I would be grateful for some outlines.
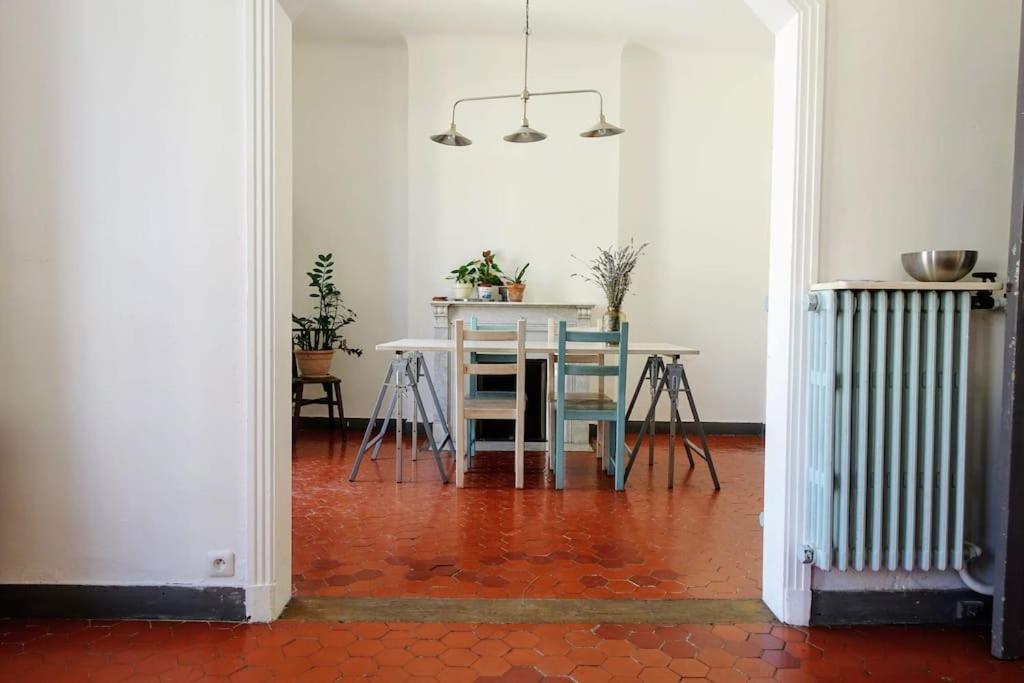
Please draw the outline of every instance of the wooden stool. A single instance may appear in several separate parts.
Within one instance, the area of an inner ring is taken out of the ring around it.
[[[307,405],[328,405],[328,426],[331,431],[334,427],[334,408],[337,406],[343,438],[347,436],[347,427],[343,404],[340,379],[332,375],[327,375],[320,377],[299,377],[293,356],[292,364],[293,370],[292,384],[293,402],[293,439],[298,430],[301,408]],[[321,385],[325,393],[325,397],[307,399],[303,397],[305,385],[316,384]]]

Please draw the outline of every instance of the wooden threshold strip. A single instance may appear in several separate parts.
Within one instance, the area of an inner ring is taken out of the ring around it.
[[[584,623],[717,624],[774,622],[774,616],[759,599],[607,600],[565,599],[360,598],[295,596],[285,609],[282,619],[357,622],[538,623]]]

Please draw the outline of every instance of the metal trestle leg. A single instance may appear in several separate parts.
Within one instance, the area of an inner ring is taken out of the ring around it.
[[[684,367],[677,356],[673,356],[668,364],[659,356],[650,356],[648,360],[630,403],[627,418],[632,411],[637,397],[645,379],[649,379],[652,387],[652,401],[634,445],[630,450],[626,471],[627,480],[645,436],[648,440],[649,454],[653,452],[653,439],[655,430],[657,405],[663,393],[668,393],[670,405],[668,487],[674,488],[675,445],[677,434],[681,434],[685,451],[691,468],[696,464],[692,456],[696,455],[705,461],[716,490],[721,488],[703,426],[701,422]],[[680,393],[685,393],[692,418],[692,423],[683,422],[678,407]],[[691,439],[691,430],[699,440],[699,445]],[[649,455],[649,464],[654,462]]]
[[[349,481],[355,481],[366,451],[372,448],[371,459],[375,461],[392,417],[394,417],[396,426],[395,479],[398,484],[402,481],[402,407],[407,392],[411,393],[413,400],[413,461],[418,449],[416,424],[422,415],[426,428],[428,445],[433,454],[442,482],[448,484],[448,479],[441,457],[441,452],[447,443],[454,457],[452,439],[429,374],[419,352],[396,354],[390,363],[349,477]],[[420,379],[425,380],[445,436],[441,444],[436,444],[420,390]],[[389,389],[392,393],[387,410],[383,414],[381,410]],[[381,423],[380,431],[374,437],[373,432],[379,419]]]

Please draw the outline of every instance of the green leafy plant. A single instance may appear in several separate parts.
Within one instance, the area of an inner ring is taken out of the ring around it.
[[[482,285],[500,286],[503,282],[502,277],[504,274],[502,270],[495,260],[493,254],[490,250],[485,250],[482,254],[482,258],[476,261],[476,277],[475,284]]]
[[[636,247],[631,239],[629,244],[619,248],[610,247],[606,249],[597,247],[598,255],[589,261],[584,261],[575,256],[572,257],[587,267],[590,272],[574,273],[572,277],[578,277],[602,288],[606,296],[608,308],[617,311],[621,309],[623,300],[631,284],[632,273],[639,259],[649,244],[644,243]]]
[[[317,255],[313,269],[306,274],[310,278],[309,287],[314,290],[308,296],[318,301],[313,315],[305,317],[292,315],[292,321],[296,328],[293,332],[293,345],[301,351],[328,350],[337,349],[359,357],[363,353],[361,349],[348,346],[347,341],[341,333],[342,328],[354,322],[357,318],[357,314],[345,305],[338,290],[333,282],[334,262],[332,253]]]
[[[451,271],[447,279],[451,279],[460,284],[475,284],[477,273],[477,260],[473,260],[459,266]]]
[[[498,286],[502,284],[504,274],[499,265],[495,262],[493,254],[489,249],[481,253],[481,258],[475,259],[464,264],[451,271],[447,279],[451,279],[461,284],[486,285]]]
[[[524,284],[525,281],[524,278],[526,270],[530,267],[530,263],[527,263],[514,273],[511,277],[507,276],[506,275],[505,279],[508,283],[513,284]]]

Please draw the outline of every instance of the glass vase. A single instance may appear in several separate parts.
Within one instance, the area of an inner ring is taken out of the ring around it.
[[[602,318],[602,331],[609,332],[615,332],[619,331],[620,325],[624,318],[624,313],[620,309],[612,307],[608,307],[605,312]]]

